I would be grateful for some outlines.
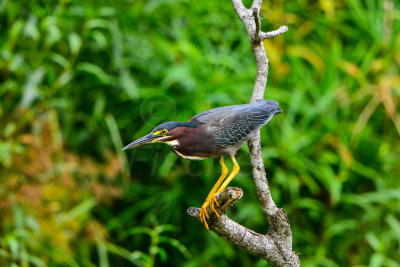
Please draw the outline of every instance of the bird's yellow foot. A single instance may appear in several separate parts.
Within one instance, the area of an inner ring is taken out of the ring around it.
[[[208,205],[210,205],[210,207],[211,211],[215,213],[219,218],[220,216],[215,207],[216,206],[220,206],[216,199],[216,197],[214,193],[212,196],[207,197],[200,210],[200,219],[207,229],[209,229],[209,227],[207,223],[207,219],[210,219],[210,215],[208,214],[207,209]]]

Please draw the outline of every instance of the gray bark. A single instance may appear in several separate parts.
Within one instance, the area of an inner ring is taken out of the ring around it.
[[[274,266],[300,266],[300,261],[298,256],[292,249],[292,233],[287,215],[284,210],[277,207],[273,201],[266,176],[264,164],[261,152],[261,143],[259,131],[248,143],[251,158],[252,172],[259,200],[264,214],[269,224],[269,232],[265,235],[257,233],[243,226],[228,218],[224,213],[242,197],[243,193],[241,189],[228,187],[216,197],[221,207],[216,209],[221,213],[221,217],[217,217],[208,207],[208,214],[212,214],[208,224],[211,230],[222,238],[244,250],[259,257],[264,259]],[[257,72],[251,102],[263,99],[268,73],[268,59],[262,41],[279,35],[287,31],[287,26],[282,26],[277,30],[269,32],[261,32],[261,24],[259,16],[262,0],[254,0],[250,9],[248,9],[243,5],[242,0],[231,0],[234,8],[240,20],[244,23],[249,37],[252,50],[257,66]],[[199,219],[199,208],[188,208],[188,214]]]

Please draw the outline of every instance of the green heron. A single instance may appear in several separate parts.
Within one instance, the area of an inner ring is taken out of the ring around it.
[[[200,210],[200,218],[208,230],[208,225],[206,219],[210,218],[207,210],[208,204],[213,212],[219,217],[215,207],[220,205],[216,200],[216,195],[224,190],[229,183],[237,174],[240,168],[235,158],[236,151],[248,140],[253,136],[255,132],[265,125],[276,115],[282,112],[277,101],[270,100],[260,100],[250,104],[228,106],[216,108],[206,111],[195,116],[187,122],[166,122],[158,126],[150,133],[126,146],[121,150],[137,147],[144,144],[151,143],[164,143],[168,144],[176,155],[182,158],[192,160],[200,160],[212,157],[218,157],[222,168],[222,174],[211,190]],[[233,170],[227,178],[228,170],[224,163],[223,156],[229,155],[233,163]]]

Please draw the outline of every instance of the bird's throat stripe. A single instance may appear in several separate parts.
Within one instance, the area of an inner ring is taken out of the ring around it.
[[[201,160],[206,159],[205,157],[193,156],[188,156],[181,153],[174,149],[173,151],[180,157],[185,159],[194,160]]]
[[[163,137],[159,137],[161,138],[157,138],[151,141],[150,143],[154,143],[160,140],[161,139],[165,138]]]

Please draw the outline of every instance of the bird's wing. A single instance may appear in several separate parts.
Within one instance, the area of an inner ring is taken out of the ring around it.
[[[213,134],[218,145],[221,146],[228,147],[236,144],[244,139],[255,130],[267,123],[270,116],[270,114],[264,106],[263,102],[256,102],[256,103],[241,105],[222,107],[209,110],[199,114],[192,118],[190,121],[194,121],[206,123],[210,126],[210,130]]]

